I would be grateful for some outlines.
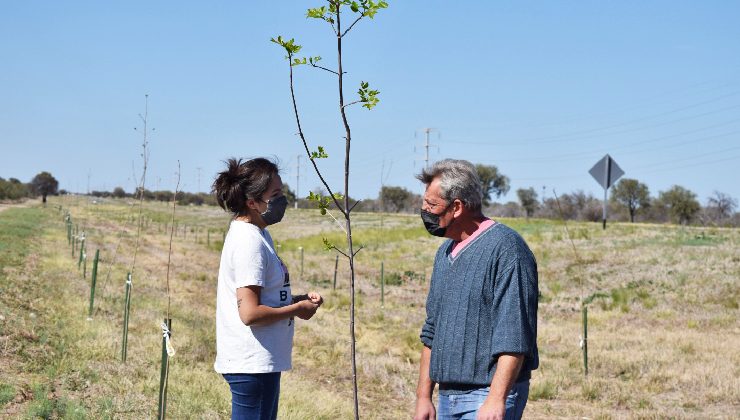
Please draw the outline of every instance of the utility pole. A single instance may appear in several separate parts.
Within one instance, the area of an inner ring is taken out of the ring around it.
[[[542,194],[541,199],[543,207],[545,204],[545,197],[546,187],[544,184],[542,187]]]
[[[384,168],[385,164],[385,160],[383,160],[381,168],[381,187],[379,195],[380,215],[380,228],[383,229],[383,218],[384,206],[383,193],[384,185],[390,173],[393,163],[392,159],[387,173]]]
[[[429,165],[429,148],[430,144],[429,140],[430,128],[426,128],[425,131],[425,139],[426,137],[425,144],[425,169],[428,169]]]
[[[295,192],[294,209],[298,209],[298,200],[300,196],[299,193],[300,171],[300,159],[301,155],[297,155],[296,168],[296,183]]]
[[[90,196],[90,185],[91,171],[89,168],[87,176],[87,190],[86,195]]]
[[[202,167],[197,167],[197,184],[198,188],[197,193],[200,193],[201,191],[201,182],[200,184],[201,179],[201,175]]]
[[[430,144],[430,133],[435,132],[439,133],[438,129],[432,128],[424,128],[420,130],[423,131],[425,135],[424,150],[425,148],[424,159],[424,168],[427,169],[429,168],[429,148],[436,145]]]

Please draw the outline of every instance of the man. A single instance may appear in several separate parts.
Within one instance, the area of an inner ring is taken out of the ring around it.
[[[420,337],[423,345],[414,419],[478,419],[519,419],[527,402],[531,371],[539,366],[536,342],[538,287],[536,261],[524,240],[511,228],[485,217],[481,212],[482,188],[474,166],[468,161],[447,159],[436,163],[431,169],[425,169],[417,178],[426,185],[421,215],[429,234],[448,238],[437,251],[426,307],[427,315]],[[438,414],[432,401],[435,384],[439,384]]]

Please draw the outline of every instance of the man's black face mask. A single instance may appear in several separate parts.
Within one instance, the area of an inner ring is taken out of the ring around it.
[[[422,209],[421,210],[420,214],[426,229],[431,235],[440,237],[444,237],[447,229],[447,227],[440,227],[439,222],[441,215],[435,214]],[[449,204],[442,213],[445,213],[449,207]],[[451,220],[450,225],[453,224]]]

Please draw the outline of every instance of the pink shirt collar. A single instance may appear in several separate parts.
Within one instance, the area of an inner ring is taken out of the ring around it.
[[[463,249],[478,236],[490,227],[497,223],[493,220],[486,218],[479,226],[469,237],[462,241],[454,243],[450,254],[453,258]]]

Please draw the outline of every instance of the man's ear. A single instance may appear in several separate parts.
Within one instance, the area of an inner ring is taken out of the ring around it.
[[[461,216],[462,213],[464,208],[464,205],[461,200],[457,199],[456,198],[453,202],[453,214],[456,218]]]

